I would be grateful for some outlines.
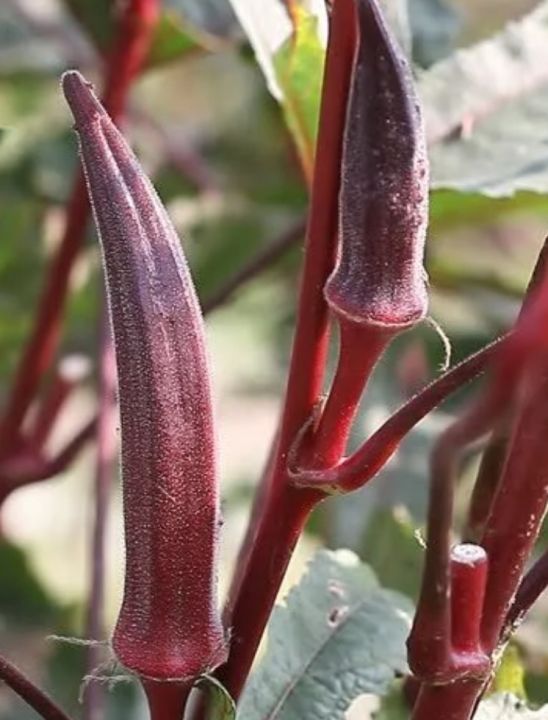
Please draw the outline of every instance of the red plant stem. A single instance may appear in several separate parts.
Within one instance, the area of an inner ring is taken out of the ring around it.
[[[25,348],[12,385],[0,428],[0,455],[6,454],[15,440],[27,410],[38,388],[41,378],[50,365],[58,343],[62,311],[67,293],[70,272],[83,238],[88,211],[86,192],[82,175],[79,172],[68,204],[65,231],[57,253],[53,260],[48,273],[45,287],[38,305],[36,320],[31,336]]]
[[[0,679],[7,685],[45,720],[70,720],[69,716],[45,693],[38,688],[25,675],[6,659],[0,656]]]
[[[231,631],[231,645],[229,659],[215,674],[236,701],[239,697],[244,685],[294,548],[312,509],[324,495],[317,492],[288,488],[280,493],[275,486],[271,485],[257,529],[253,545],[240,576],[239,592],[237,596],[229,596],[224,616],[226,622]],[[272,479],[277,480],[280,476],[278,471]]]
[[[528,383],[509,444],[508,455],[504,470],[481,543],[489,559],[489,570],[481,624],[481,646],[484,653],[490,657],[496,649],[505,630],[507,618],[518,583],[538,533],[548,498],[548,485],[545,474],[548,452],[544,431],[548,422],[548,373],[545,353],[536,353],[536,366],[529,368],[524,376]],[[486,675],[474,681],[465,679],[437,687],[426,682],[416,704],[412,720],[432,720],[443,707],[450,708],[453,720],[468,720],[485,687]]]
[[[240,695],[294,546],[312,507],[322,494],[298,491],[288,485],[286,459],[296,434],[310,416],[321,392],[328,338],[328,314],[323,292],[325,282],[333,267],[337,226],[337,203],[340,163],[347,97],[356,31],[354,9],[352,0],[338,0],[333,10],[331,21],[331,39],[327,53],[315,168],[303,271],[295,336],[275,461],[265,480],[270,486],[256,530],[251,537],[254,548],[243,547],[239,556],[244,565],[230,591],[225,617],[232,634],[232,646],[228,661],[217,673],[235,700]]]
[[[35,325],[18,367],[0,427],[0,456],[8,451],[18,434],[26,413],[38,389],[42,376],[50,366],[59,341],[62,314],[68,290],[71,270],[84,238],[89,211],[86,187],[81,171],[79,171],[68,203],[65,230],[47,277],[46,284],[39,302]],[[130,87],[146,56],[158,9],[158,0],[130,0],[119,24],[113,49],[107,63],[103,101],[108,112],[115,122],[120,121]]]
[[[527,573],[520,584],[514,600],[506,618],[502,637],[520,622],[548,585],[548,551],[545,551]]]
[[[547,359],[541,352],[537,367],[532,368],[525,397],[509,444],[508,456],[498,492],[495,498],[482,543],[489,557],[490,567],[482,627],[482,642],[490,652],[498,645],[499,637],[525,565],[537,536],[548,498],[548,484],[545,471],[548,461],[548,446],[544,432],[548,424],[548,378]]]
[[[92,439],[95,433],[96,423],[96,417],[93,417],[57,454],[29,472],[20,475],[13,478],[11,489],[19,488],[24,485],[47,479],[64,471],[72,462],[87,442]]]
[[[141,677],[141,683],[144,689],[147,699],[150,711],[150,716],[152,720],[182,720],[187,700],[192,688],[192,684],[185,685],[179,682],[146,680]]]
[[[33,421],[29,434],[29,441],[36,448],[42,448],[46,442],[53,428],[61,409],[72,392],[89,372],[90,367],[87,359],[83,356],[69,356],[62,359],[47,394],[41,401],[36,416]]]
[[[310,512],[323,497],[325,493],[287,487],[283,493],[276,493],[276,482],[285,471],[275,467],[270,492],[262,500],[267,511],[260,518],[254,548],[258,545],[262,552],[251,551],[248,557],[242,584],[247,577],[259,578],[265,567],[264,548],[269,549],[269,571],[266,582],[256,583],[251,594],[239,596],[240,606],[227,609],[226,618],[235,627],[241,614],[241,622],[252,613],[256,624],[264,628],[293,550]],[[388,339],[384,331],[343,323],[341,330],[341,344],[338,368],[316,434],[311,442],[310,459],[316,466],[338,461],[345,449],[352,423],[367,380]],[[233,630],[233,652],[237,653],[238,663],[231,675],[229,663],[219,671],[219,678],[234,697],[238,697],[250,667],[260,639],[259,633],[252,643],[243,643]],[[258,615],[257,606],[261,608],[262,616]],[[250,604],[244,606],[241,597]],[[285,466],[285,455],[281,459]]]
[[[415,618],[408,642],[409,660],[413,672],[426,683],[446,680],[455,667],[456,663],[452,653],[450,532],[452,523],[455,468],[459,451],[487,431],[500,410],[501,394],[496,386],[487,395],[479,398],[464,415],[447,428],[438,439],[432,453],[431,464],[431,483],[427,527],[427,546],[420,597]],[[460,629],[452,628],[458,633]]]
[[[346,321],[340,320],[340,344],[338,365],[328,397],[313,438],[313,456],[310,464],[316,468],[328,468],[337,463],[345,451],[351,427],[366,383],[377,361],[390,339],[390,333],[385,329],[372,326],[362,326]]]
[[[106,308],[102,309],[99,338],[99,386],[98,399],[99,403],[96,433],[96,471],[95,475],[93,533],[91,545],[91,567],[90,590],[87,613],[85,636],[93,640],[100,640],[104,637],[103,616],[105,561],[105,537],[108,509],[109,494],[116,455],[116,405],[115,401],[116,383],[116,368],[114,351]],[[84,697],[82,713],[84,720],[102,720],[104,709],[104,688],[98,683],[90,683]],[[99,663],[100,658],[97,646],[92,644],[87,648],[86,665],[87,674],[91,675]]]
[[[508,435],[508,418],[503,418],[495,427],[483,453],[477,477],[470,502],[466,524],[463,534],[465,540],[471,542],[478,542],[482,536],[489,516],[493,500],[497,491],[507,453]]]
[[[484,685],[484,680],[471,679],[444,685],[436,685],[426,684],[422,686],[413,709],[411,720],[467,720],[471,718],[476,705],[478,696]]]
[[[486,553],[479,545],[467,544],[461,544],[453,548],[451,552],[450,570],[451,576],[451,633],[452,649],[454,653],[465,655],[475,654],[481,652],[480,643],[480,627],[487,577],[488,561]]]

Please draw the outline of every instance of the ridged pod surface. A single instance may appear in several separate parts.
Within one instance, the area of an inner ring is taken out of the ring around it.
[[[225,643],[216,600],[216,564],[219,518],[215,449],[209,378],[201,314],[178,237],[154,189],[124,139],[79,73],[70,71],[63,76],[63,90],[75,118],[84,169],[102,249],[117,362],[121,419],[122,470],[126,553],[124,597],[111,644],[121,664],[141,676],[160,680],[192,678],[213,668],[225,660]]]
[[[410,70],[382,16],[376,0],[357,0],[356,5],[359,34],[347,107],[339,200],[339,253],[336,266],[326,285],[325,296],[334,313],[359,324],[401,328],[413,325],[424,317],[427,311],[426,275],[423,266],[423,260],[428,210],[428,164],[422,120]]]

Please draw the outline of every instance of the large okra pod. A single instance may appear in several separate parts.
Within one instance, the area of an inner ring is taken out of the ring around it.
[[[412,325],[424,317],[427,307],[427,298],[423,260],[428,208],[428,168],[422,120],[410,70],[382,16],[376,0],[356,0],[356,6],[359,35],[349,93],[344,139],[339,202],[339,257],[335,268],[326,285],[326,298],[336,316],[361,324],[382,326],[395,329]]]
[[[125,141],[78,72],[70,72],[64,75],[63,88],[76,122],[82,161],[101,243],[116,352],[119,387],[126,556],[124,597],[113,638],[113,649],[123,665],[142,676],[155,679],[187,679],[212,669],[225,659],[224,636],[216,606],[216,568],[219,514],[214,436],[209,379],[201,315],[180,242],[159,199]]]

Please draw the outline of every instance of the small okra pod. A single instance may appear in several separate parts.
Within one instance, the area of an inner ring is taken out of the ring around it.
[[[86,179],[102,249],[110,314],[116,351],[121,419],[121,444],[126,556],[124,597],[112,641],[115,654],[123,665],[145,678],[160,680],[186,680],[211,670],[226,658],[225,642],[216,599],[219,514],[215,449],[209,378],[201,314],[180,242],[163,206],[128,145],[79,73],[70,71],[63,76],[63,90],[75,118]]]
[[[336,266],[326,285],[326,299],[336,315],[359,324],[378,326],[395,330],[413,325],[425,316],[427,309],[427,295],[423,259],[428,209],[428,169],[423,124],[410,70],[382,16],[376,0],[356,0],[359,35],[349,93],[345,128],[339,200],[339,253]]]

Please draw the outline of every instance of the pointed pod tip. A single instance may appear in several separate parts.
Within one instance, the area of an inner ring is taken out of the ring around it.
[[[81,127],[89,123],[95,119],[104,115],[105,111],[93,91],[93,87],[77,70],[71,70],[64,73],[61,79],[61,84],[65,97],[74,117],[75,121],[77,127]]]

